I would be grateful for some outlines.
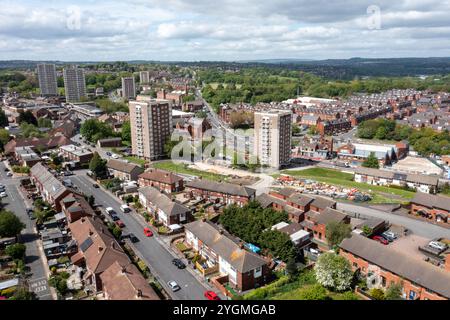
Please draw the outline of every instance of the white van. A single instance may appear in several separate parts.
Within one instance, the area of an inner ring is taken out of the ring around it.
[[[120,206],[120,210],[125,213],[130,212],[131,210],[129,206],[125,204]]]

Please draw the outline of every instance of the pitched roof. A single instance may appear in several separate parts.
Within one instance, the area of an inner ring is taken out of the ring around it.
[[[340,245],[340,248],[349,252],[369,262],[398,275],[403,278],[407,279],[414,282],[447,298],[450,298],[450,273],[421,260],[413,258],[406,254],[394,250],[377,242],[362,236],[354,234],[351,238],[344,239]]]
[[[433,186],[437,186],[439,181],[439,178],[435,176],[431,176],[419,174],[407,174],[406,179],[406,181],[416,183],[429,185]]]
[[[331,222],[342,222],[345,218],[346,220],[347,215],[337,210],[330,208],[326,208],[323,212],[318,214],[316,217],[316,223],[326,225]]]
[[[300,193],[294,193],[286,200],[289,202],[291,202],[301,206],[305,206],[313,202],[314,200],[315,199],[311,197]]]
[[[131,173],[134,171],[144,171],[141,167],[136,164],[127,162],[121,160],[110,159],[107,163],[107,167],[110,169],[118,171],[127,173]]]
[[[139,175],[139,178],[142,179],[160,182],[160,183],[173,184],[177,183],[183,180],[183,178],[171,172],[159,169],[152,168]]]
[[[311,204],[311,205],[316,207],[320,209],[325,209],[335,205],[336,203],[336,201],[324,198],[325,197],[316,196],[314,200]]]
[[[371,176],[388,179],[394,179],[394,172],[389,171],[363,167],[359,167],[354,170],[355,174],[358,174]]]
[[[85,217],[69,224],[72,235],[79,245],[85,259],[89,271],[95,273],[102,273],[115,262],[117,261],[122,265],[127,265],[131,262],[128,257],[104,224],[95,216],[91,217]]]
[[[450,197],[440,195],[436,195],[426,194],[428,193],[417,192],[414,197],[411,201],[411,203],[414,203],[422,205],[428,207],[434,207],[450,211]]]
[[[30,171],[31,176],[35,177],[43,187],[43,188],[53,199],[57,199],[60,196],[66,191],[68,190],[63,184],[63,183],[56,178],[53,174],[48,171],[48,169],[39,162],[32,167]]]
[[[286,205],[285,201],[265,193],[262,194],[256,197],[256,201],[258,201],[264,209],[270,206],[274,203],[284,206]]]
[[[114,261],[100,276],[103,285],[103,289],[107,295],[109,300],[160,300],[160,298],[138,270],[133,264],[121,265],[118,261]]]
[[[178,203],[173,201],[166,195],[162,193],[154,187],[145,187],[139,189],[139,193],[143,195],[146,199],[161,210],[166,214],[170,216],[176,216],[180,214],[185,214],[191,212],[188,208]]]
[[[217,182],[205,179],[199,179],[195,180],[186,182],[186,187],[187,187],[221,193],[246,197],[251,197],[255,195],[256,191],[257,190],[247,187],[224,182]]]
[[[35,138],[37,137],[29,138],[22,138],[10,140],[4,147],[5,154],[13,153],[16,147],[21,147],[25,146],[36,147],[40,146],[46,149],[50,149],[58,147],[64,145],[71,144],[71,140],[61,133],[57,133],[48,138]]]
[[[201,240],[205,244],[231,265],[238,271],[242,273],[254,270],[256,268],[266,265],[267,263],[263,258],[256,254],[240,248],[240,246],[225,235],[220,233],[217,229],[208,222],[200,220],[196,221],[185,225],[185,229],[189,231]]]

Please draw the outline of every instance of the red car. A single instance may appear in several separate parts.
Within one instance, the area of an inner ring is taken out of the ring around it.
[[[115,220],[116,225],[120,227],[121,228],[125,227],[125,225],[121,220],[117,220],[116,222]]]
[[[380,236],[373,236],[372,239],[381,243],[385,245],[388,245],[389,243],[386,239]]]
[[[211,291],[206,291],[204,294],[205,297],[209,300],[221,300],[220,298],[215,292]]]
[[[144,232],[145,236],[149,237],[153,236],[153,232],[149,229],[151,228],[144,228]]]

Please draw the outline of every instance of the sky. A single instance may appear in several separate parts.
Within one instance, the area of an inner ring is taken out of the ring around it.
[[[68,1],[64,0],[0,0],[0,60],[116,61],[121,60],[194,61],[230,61],[268,59],[342,59],[354,57],[378,58],[399,57],[450,57],[450,0],[382,0],[374,1],[356,0],[352,1],[334,0],[140,0],[121,1],[89,0]]]

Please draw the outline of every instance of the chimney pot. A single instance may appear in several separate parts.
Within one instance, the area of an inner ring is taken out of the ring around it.
[[[98,252],[100,253],[103,249],[100,245],[98,248]]]

